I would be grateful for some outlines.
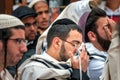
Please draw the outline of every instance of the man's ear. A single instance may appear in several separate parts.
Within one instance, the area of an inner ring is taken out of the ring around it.
[[[90,31],[89,30],[88,34],[87,34],[90,41],[95,41],[96,39],[96,34],[94,32]]]
[[[56,37],[53,39],[54,48],[55,47],[61,47],[62,40],[60,38]]]

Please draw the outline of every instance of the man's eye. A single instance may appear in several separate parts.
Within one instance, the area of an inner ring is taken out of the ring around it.
[[[16,39],[16,42],[21,43],[23,42],[26,43],[25,39]]]
[[[28,23],[25,23],[26,28],[27,27],[32,25]]]
[[[39,15],[40,15],[43,13],[41,12],[36,13]]]
[[[45,13],[49,13],[49,11],[45,11]]]

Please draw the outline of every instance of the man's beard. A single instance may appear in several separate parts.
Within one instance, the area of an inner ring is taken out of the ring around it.
[[[99,32],[96,32],[97,38],[97,39],[99,43],[106,52],[109,48],[111,41],[110,40],[106,40],[101,37],[98,33]]]
[[[67,59],[67,55],[64,45],[64,41],[61,46],[61,49],[59,54],[61,59],[61,61],[67,61],[69,57]]]

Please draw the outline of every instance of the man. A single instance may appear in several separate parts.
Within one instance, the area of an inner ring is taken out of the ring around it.
[[[85,12],[90,12],[92,7],[95,7],[94,3],[95,5],[95,2],[91,0],[80,0],[76,2],[74,2],[72,3],[65,7],[65,8],[60,14],[55,21],[59,19],[66,18],[70,19],[76,23],[78,24],[81,17]],[[51,27],[52,23],[49,27],[48,29],[47,27],[47,29],[40,37],[38,41],[36,49],[36,53],[39,54],[45,50],[46,48],[46,39],[48,31]],[[70,14],[71,12],[72,10],[72,14]],[[82,27],[84,26],[79,26]]]
[[[101,78],[101,80],[119,80],[120,78],[120,23],[119,23],[114,32],[112,36],[111,44],[108,51],[109,55],[108,58],[108,62],[107,60],[106,64],[103,74]]]
[[[91,12],[89,14],[86,22],[85,29],[85,39],[87,51],[89,52],[90,56],[90,61],[88,67],[88,74],[91,80],[99,80],[99,78],[101,75],[103,70],[104,64],[106,60],[107,54],[108,56],[107,51],[111,42],[112,28],[113,27],[115,22],[107,17],[107,16],[104,10],[103,10],[99,8],[93,8]]]
[[[21,6],[23,7],[20,7],[13,12],[13,15],[19,18],[20,20],[21,18],[21,20],[25,25],[25,35],[27,42],[27,47],[28,51],[27,51],[25,55],[24,53],[24,56],[21,62],[21,63],[32,55],[36,53],[35,52],[37,42],[39,35],[38,33],[37,35],[37,24],[35,19],[37,15],[34,10],[33,10],[30,8],[26,6]]]
[[[13,15],[19,18],[25,25],[25,36],[27,44],[27,48],[28,50],[24,55],[23,57],[18,64],[18,68],[27,58],[31,57],[31,55],[35,54],[35,51],[37,42],[39,35],[38,33],[37,35],[37,24],[35,18],[37,15],[34,10],[33,10],[30,8],[26,6],[22,6],[18,8],[14,11],[13,10]],[[13,75],[14,75],[14,71],[13,73],[14,70],[10,68],[9,70],[10,70]]]
[[[119,22],[120,18],[120,0],[113,0],[115,1],[111,0],[101,0],[103,1],[99,0],[100,1],[101,1],[99,5],[97,6],[99,7],[105,11],[110,18],[117,22]]]
[[[21,58],[22,60],[23,52],[24,54],[27,50],[25,40],[25,30],[24,30],[25,28],[23,23],[17,18],[13,16],[5,14],[0,14],[0,79],[3,80],[14,80],[13,78],[7,70],[6,67],[9,66],[14,66],[18,63]]]
[[[37,14],[36,21],[37,19],[38,29],[39,34],[41,34],[47,29],[50,24],[50,18],[49,11],[49,7],[46,0],[32,0],[28,6],[33,9],[34,9]]]
[[[39,55],[37,54],[33,56],[22,64],[19,69],[18,71],[19,75],[19,80],[49,80],[67,80],[72,79],[70,80],[82,78],[82,76],[80,76],[79,72],[83,72],[85,76],[86,72],[85,74],[87,68],[88,56],[86,51],[85,50],[84,46],[82,46],[82,48],[81,55],[77,57],[79,58],[74,58],[74,55],[77,51],[78,47],[80,47],[82,43],[82,32],[80,28],[75,23],[68,19],[63,19],[56,21],[52,26],[49,31],[47,37],[47,48],[48,48],[43,54]],[[70,66],[70,62],[67,62],[67,61],[70,57],[71,64]],[[82,66],[79,63],[80,60],[81,61]],[[76,72],[77,71],[76,75],[74,72],[74,71]],[[80,71],[78,70],[80,67]],[[81,69],[82,68],[82,71]]]

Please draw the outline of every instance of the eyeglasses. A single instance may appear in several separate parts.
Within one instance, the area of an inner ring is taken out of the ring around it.
[[[33,26],[37,26],[37,22],[32,22],[34,23],[25,23],[25,27],[29,27],[33,25]]]
[[[71,42],[70,42],[66,40],[60,39],[70,44],[75,48],[79,48],[80,47],[82,43],[76,40],[75,40]]]
[[[21,45],[20,44],[24,43],[26,46],[26,40],[22,38],[18,38],[14,39],[11,38],[7,40],[14,40],[17,44]]]

